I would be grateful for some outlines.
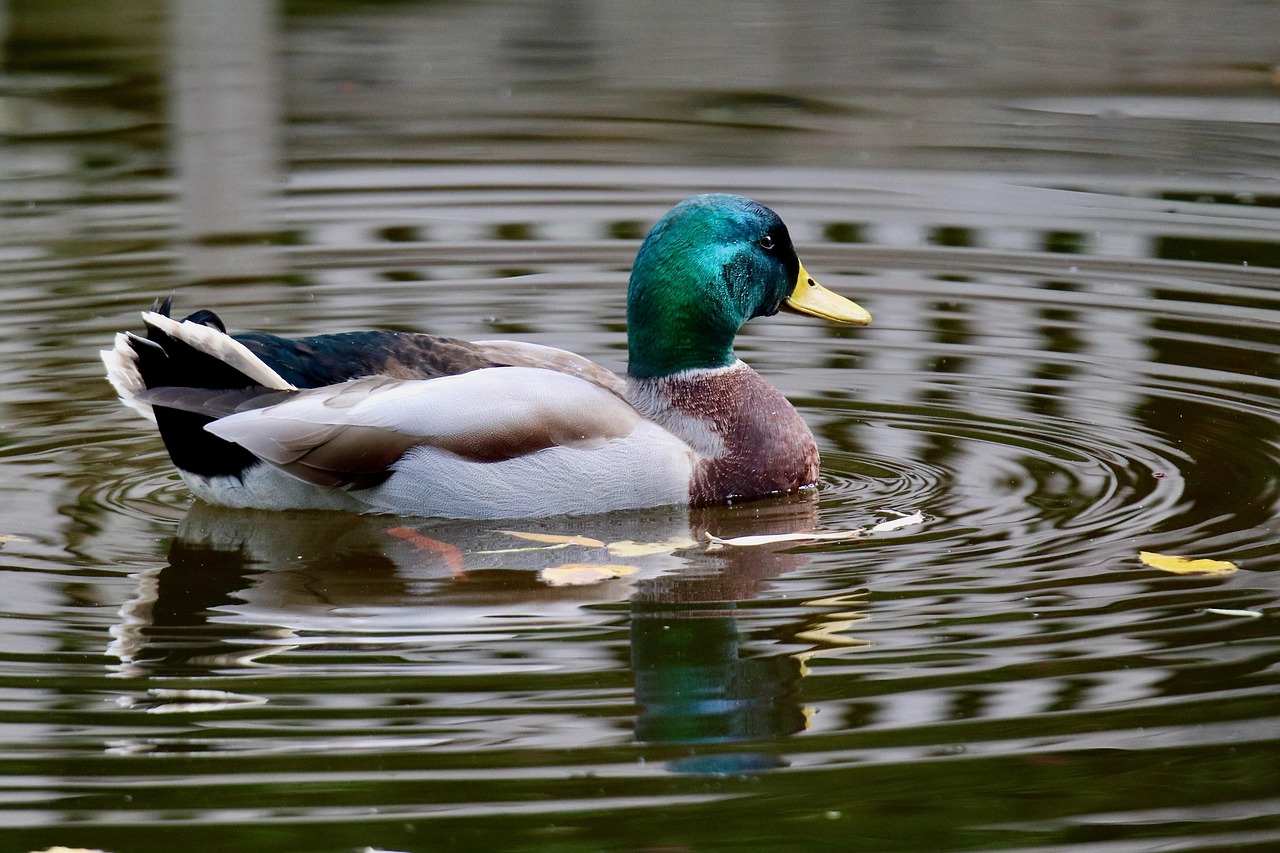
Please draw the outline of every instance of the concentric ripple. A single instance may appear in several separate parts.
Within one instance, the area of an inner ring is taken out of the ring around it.
[[[651,838],[651,845],[716,849],[722,826],[786,851],[777,821],[802,829],[807,849],[846,849],[854,826],[909,840],[924,810],[947,827],[937,849],[1067,844],[1101,820],[1125,844],[1163,838],[1145,793],[1157,785],[1182,813],[1242,815],[1247,825],[1224,827],[1207,817],[1184,834],[1266,846],[1280,836],[1274,808],[1256,804],[1274,772],[1280,493],[1280,274],[1272,267],[1161,257],[1164,186],[1056,190],[1046,178],[1033,198],[1061,205],[1053,232],[1026,227],[1027,188],[965,174],[923,210],[912,175],[623,169],[590,174],[552,167],[520,170],[377,169],[302,172],[280,205],[295,244],[270,250],[280,278],[183,287],[179,308],[217,307],[229,325],[293,334],[379,326],[566,346],[619,370],[625,357],[625,278],[638,235],[678,193],[730,185],[774,205],[788,221],[810,271],[871,309],[876,322],[857,331],[786,315],[749,324],[739,353],[797,403],[824,452],[819,494],[699,512],[673,510],[492,525],[299,513],[222,512],[190,504],[149,425],[110,401],[93,354],[149,302],[173,257],[121,251],[115,262],[139,283],[103,280],[85,258],[15,262],[14,275],[92,280],[87,318],[64,295],[30,296],[24,321],[7,326],[24,435],[5,450],[44,503],[15,504],[15,525],[56,517],[38,541],[6,541],[10,564],[62,597],[18,621],[0,721],[17,732],[0,753],[0,815],[87,827],[77,843],[92,849],[248,848],[255,833],[296,833],[316,850],[413,849],[424,836],[449,849],[544,849],[549,825],[581,839]],[[1139,563],[1139,550],[1229,560],[1240,568],[1226,577],[1175,577]],[[863,532],[842,540],[709,548],[707,532],[724,538],[815,530]],[[64,363],[15,342],[64,316],[76,358]],[[1273,209],[1222,204],[1233,223],[1273,223]],[[1005,191],[1013,207],[1001,222],[979,209]],[[1089,244],[1102,231],[1124,257]],[[651,827],[685,813],[669,836]],[[27,850],[55,843],[31,830]],[[1177,223],[1180,240],[1206,219]],[[59,807],[32,807],[32,790]]]
[[[1280,163],[1275,2],[774,3],[642,4],[585,2],[16,2],[0,3],[0,824],[0,850],[127,853],[415,853],[645,851],[1130,853],[1280,850]],[[216,309],[230,327],[291,335],[379,327],[560,346],[623,369],[627,273],[644,230],[678,199],[698,191],[739,191],[777,209],[815,277],[868,307],[876,322],[858,330],[784,314],[747,325],[738,352],[798,405],[824,453],[820,491],[735,506],[481,524],[321,513],[247,513],[192,504],[150,424],[112,401],[97,354],[156,297],[174,295],[177,310]],[[1216,574],[1173,574],[1139,552],[1213,560]]]

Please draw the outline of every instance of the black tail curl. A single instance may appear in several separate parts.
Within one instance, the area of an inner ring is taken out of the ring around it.
[[[130,334],[128,341],[137,358],[137,368],[148,390],[167,388],[232,389],[250,388],[256,384],[253,380],[219,360],[170,335],[156,326],[148,324],[146,338]],[[157,401],[153,406],[158,429],[174,464],[182,471],[207,477],[218,476],[241,477],[248,468],[261,463],[257,458],[239,446],[212,435],[203,428],[215,418],[201,413],[170,408]],[[202,310],[188,316],[186,320],[225,332],[225,326],[213,311]],[[153,303],[152,311],[166,317],[171,316],[172,296]]]

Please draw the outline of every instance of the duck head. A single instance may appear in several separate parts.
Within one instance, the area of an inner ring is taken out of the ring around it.
[[[637,254],[628,289],[629,374],[636,378],[663,377],[691,369],[726,367],[734,362],[733,343],[739,329],[753,317],[772,315],[785,308],[838,322],[861,325],[871,322],[870,314],[856,304],[816,284],[799,261],[785,224],[771,209],[751,200],[726,193],[693,196],[674,207],[650,231]]]

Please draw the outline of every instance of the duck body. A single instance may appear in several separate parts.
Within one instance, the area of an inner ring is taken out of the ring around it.
[[[229,335],[216,315],[202,310],[180,322],[171,318],[167,301],[143,314],[146,336],[122,332],[102,357],[122,402],[155,421],[176,466],[196,497],[220,505],[274,509],[326,509],[474,519],[579,514],[672,504],[713,504],[805,488],[816,483],[820,461],[812,433],[785,397],[732,353],[733,337],[746,320],[786,306],[842,322],[867,323],[865,310],[815,285],[799,263],[782,221],[765,207],[735,196],[714,195],[689,198],[662,218],[641,247],[628,293],[630,363],[625,378],[566,350],[509,341],[470,342],[422,334],[374,331],[291,339],[260,333]]]

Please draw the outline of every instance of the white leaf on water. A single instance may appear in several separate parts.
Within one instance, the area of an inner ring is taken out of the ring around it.
[[[922,511],[917,512],[897,518],[882,522],[876,524],[870,528],[870,532],[875,533],[879,533],[888,532],[911,526],[919,525],[925,523],[925,517]]]
[[[201,713],[268,704],[268,698],[219,690],[201,689],[170,689],[155,688],[147,690],[152,699],[161,700],[161,704],[146,708],[146,712],[156,714],[183,713]]]
[[[753,547],[771,544],[792,542],[842,541],[861,538],[862,532],[857,530],[838,531],[751,535],[729,538],[721,538],[707,533],[707,538],[714,547]]]

